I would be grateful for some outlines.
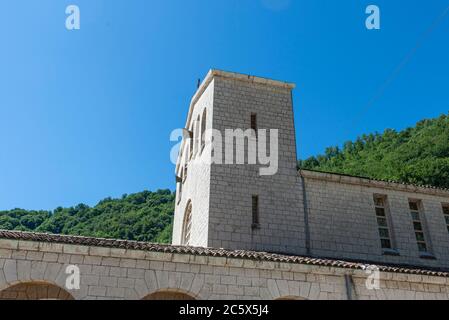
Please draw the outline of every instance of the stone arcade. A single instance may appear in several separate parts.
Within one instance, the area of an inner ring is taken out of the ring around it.
[[[311,299],[449,299],[449,190],[304,170],[298,172],[292,100],[293,84],[211,69],[191,101],[186,126],[192,138],[184,139],[176,168],[177,192],[172,246],[128,241],[7,231],[0,231],[0,299]],[[260,176],[258,165],[210,164],[207,160],[211,155],[213,146],[200,137],[206,130],[247,129],[279,129],[278,172],[273,176]],[[70,290],[65,287],[68,265],[80,267],[80,290]],[[380,274],[378,289],[367,286],[370,265],[375,265]]]

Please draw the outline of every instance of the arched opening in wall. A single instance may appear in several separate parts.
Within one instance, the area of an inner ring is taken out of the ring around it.
[[[194,150],[195,156],[198,152],[200,136],[200,116],[198,115],[197,119],[195,122],[194,140]]]
[[[177,183],[178,189],[177,198],[178,196],[177,200],[177,204],[179,204],[182,198],[182,185],[183,187],[182,179],[179,183],[178,181]],[[182,173],[181,175],[182,177]],[[181,180],[182,178],[181,176]]]
[[[0,291],[0,300],[74,300],[73,296],[68,292],[62,288],[53,284],[48,283],[44,282],[26,282],[13,285],[5,289]]]
[[[183,292],[166,290],[161,290],[163,291],[158,291],[154,293],[148,295],[143,298],[142,300],[196,300],[194,297],[188,294]]]
[[[205,146],[205,138],[206,125],[207,115],[207,111],[205,108],[202,115],[201,124],[201,150],[200,148],[201,152],[202,152]]]
[[[286,297],[281,297],[274,300],[277,301],[287,301],[304,300],[308,300],[302,297],[296,296],[284,296]]]
[[[184,215],[183,227],[182,232],[182,245],[189,245],[191,232],[192,222],[192,204],[191,200],[189,200],[186,207]]]
[[[193,121],[192,124],[190,128],[189,146],[189,160],[193,157],[194,149],[194,127],[195,125]]]

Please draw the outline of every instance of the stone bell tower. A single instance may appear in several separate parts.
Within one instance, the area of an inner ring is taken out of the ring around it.
[[[184,132],[184,138],[176,165],[177,193],[173,233],[173,244],[232,249],[240,249],[299,254],[305,254],[305,242],[304,217],[301,188],[297,171],[297,161],[292,99],[293,84],[262,78],[212,69],[208,74],[192,99]],[[260,151],[260,132],[267,130],[266,155],[276,148],[277,154],[276,161],[270,164],[277,170],[268,175],[261,175],[261,168],[268,167],[258,159],[256,163],[227,163],[225,151],[239,149],[239,141],[225,138],[227,131],[240,130],[244,132],[249,129],[256,131],[256,136],[247,136],[240,144],[249,149],[249,141],[254,138]],[[215,140],[212,144],[201,136],[211,128],[222,134],[222,142]],[[222,146],[222,161],[211,161],[211,157],[217,159],[216,149],[218,145]],[[272,130],[277,130],[277,141],[271,140]]]

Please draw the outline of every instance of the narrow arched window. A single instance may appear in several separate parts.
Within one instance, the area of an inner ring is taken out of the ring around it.
[[[182,198],[182,191],[183,185],[182,181],[177,183],[178,187],[178,195],[177,204],[179,204]]]
[[[191,159],[193,155],[194,150],[193,149],[194,145],[194,141],[193,133],[195,125],[193,120],[192,123],[190,130],[191,134],[188,141],[189,143],[189,159]]]
[[[188,159],[188,154],[186,154],[185,157],[183,164],[182,173],[182,183],[184,183],[185,182],[187,178],[188,165],[189,157]]]
[[[207,111],[205,108],[202,115],[201,124],[201,152],[202,152],[205,146],[205,138],[206,125],[207,115]]]
[[[182,245],[189,245],[191,232],[192,220],[192,205],[191,201],[189,201],[186,207],[185,211],[183,224],[182,239]]]
[[[195,154],[197,153],[199,148],[200,134],[200,117],[199,114],[195,123],[194,141],[195,144],[194,149]]]

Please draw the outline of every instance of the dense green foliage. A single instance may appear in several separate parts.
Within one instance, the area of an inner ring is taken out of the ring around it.
[[[402,181],[401,182],[436,186],[449,188],[449,116],[443,115],[435,119],[421,121],[414,127],[406,129],[400,132],[391,129],[385,130],[383,134],[376,133],[359,137],[355,142],[346,142],[342,148],[336,147],[327,148],[324,154],[298,162],[301,168],[369,177],[373,178]]]
[[[29,211],[18,209],[7,211],[0,211],[0,229],[30,231],[111,238],[166,243],[170,242],[174,208],[174,194],[169,190],[160,190],[156,192],[146,191],[129,195],[123,195],[121,199],[115,199],[107,198],[101,201],[93,208],[83,204],[68,208],[58,208],[53,211]]]
[[[327,148],[325,154],[298,162],[302,168],[391,180],[396,180],[411,183],[426,184],[449,188],[449,116],[444,115],[436,119],[420,121],[415,127],[399,132],[389,129],[382,134],[363,135],[354,142],[346,142],[342,148],[336,147]],[[156,192],[146,191],[124,196],[120,199],[107,198],[101,201],[93,208],[83,204],[68,208],[58,208],[53,211],[29,211],[18,209],[7,211],[0,211],[0,229],[31,231],[78,235],[165,243],[170,242],[172,226],[175,194],[168,190],[160,190]]]

